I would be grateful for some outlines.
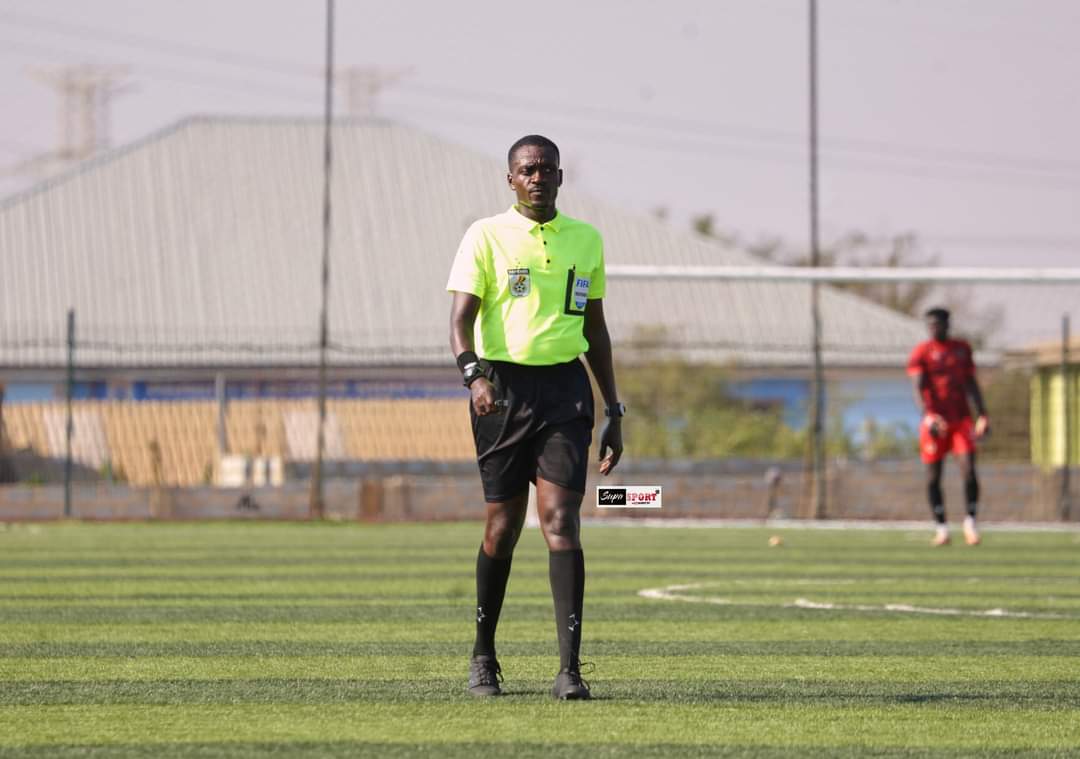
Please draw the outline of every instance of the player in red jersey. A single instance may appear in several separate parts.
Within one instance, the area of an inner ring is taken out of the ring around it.
[[[978,509],[979,487],[975,465],[975,441],[989,433],[989,422],[984,402],[976,377],[971,346],[965,341],[948,339],[950,312],[943,308],[934,308],[925,313],[930,339],[916,346],[909,359],[907,370],[912,380],[916,403],[923,413],[920,431],[920,447],[922,460],[926,465],[928,499],[938,528],[932,545],[942,546],[950,543],[941,484],[941,478],[945,456],[951,451],[956,456],[964,479],[967,514],[964,523],[964,536],[968,545],[978,545],[980,538],[974,522]],[[974,405],[977,418],[973,421],[968,402],[969,396]]]

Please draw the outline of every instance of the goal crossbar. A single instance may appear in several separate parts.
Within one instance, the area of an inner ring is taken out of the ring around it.
[[[636,280],[707,280],[840,283],[909,282],[1032,284],[1080,284],[1080,268],[1026,268],[864,267],[747,266],[613,265],[606,266],[606,277],[613,279]]]

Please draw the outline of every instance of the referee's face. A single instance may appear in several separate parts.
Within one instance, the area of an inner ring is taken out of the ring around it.
[[[511,187],[514,191],[519,205],[539,211],[554,210],[559,187],[562,182],[562,173],[556,153],[552,149],[538,146],[526,145],[519,148],[514,154],[510,163],[508,179]]]

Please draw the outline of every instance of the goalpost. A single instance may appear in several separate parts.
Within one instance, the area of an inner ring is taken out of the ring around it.
[[[697,281],[756,281],[822,283],[829,284],[897,282],[950,283],[1046,284],[1066,285],[1080,283],[1080,268],[1005,268],[870,267],[738,266],[621,265],[611,265],[606,268],[606,276],[611,279],[639,280],[644,279],[691,279]]]
[[[736,388],[759,406],[780,403],[761,394],[771,371],[778,377],[800,376],[809,384],[799,424],[807,431],[807,450],[801,511],[803,516],[835,516],[827,485],[838,454],[813,456],[814,449],[824,451],[828,435],[852,433],[850,414],[839,409],[845,377],[882,376],[892,396],[875,398],[873,380],[866,380],[869,397],[855,403],[873,428],[876,410],[895,417],[904,402],[910,415],[916,414],[909,387],[903,399],[889,373],[902,380],[908,351],[927,336],[921,319],[924,308],[963,302],[952,323],[954,335],[973,339],[982,383],[987,375],[1012,382],[1008,392],[992,384],[994,398],[1003,394],[1010,408],[1002,410],[1000,438],[1012,436],[1009,445],[991,435],[986,449],[992,461],[1024,463],[1053,480],[1053,509],[1046,505],[1051,496],[1041,491],[1029,497],[1043,505],[1026,506],[1026,515],[1070,519],[1069,466],[1076,467],[1080,449],[1077,395],[1080,391],[1080,367],[1072,363],[1080,351],[1069,346],[1069,320],[1080,319],[1080,267],[810,267],[804,266],[608,265],[607,277],[622,284],[633,300],[658,281],[680,281],[678,302],[652,322],[668,341],[669,353],[685,352],[691,362],[714,363],[736,369],[740,375],[761,378]],[[702,316],[701,302],[712,299],[711,317]],[[818,320],[811,306],[817,296],[823,297]],[[788,397],[783,413],[800,417]]]

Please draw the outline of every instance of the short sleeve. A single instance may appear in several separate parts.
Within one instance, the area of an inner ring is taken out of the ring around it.
[[[919,344],[911,353],[907,364],[907,374],[910,376],[916,376],[924,372],[924,354],[923,345]]]
[[[606,289],[606,278],[603,240],[597,232],[597,245],[599,249],[599,264],[594,270],[592,276],[587,297],[590,300],[602,299],[605,295]]]
[[[488,248],[479,224],[472,224],[465,233],[454,259],[446,287],[448,291],[467,292],[483,299],[487,284],[486,268]]]

